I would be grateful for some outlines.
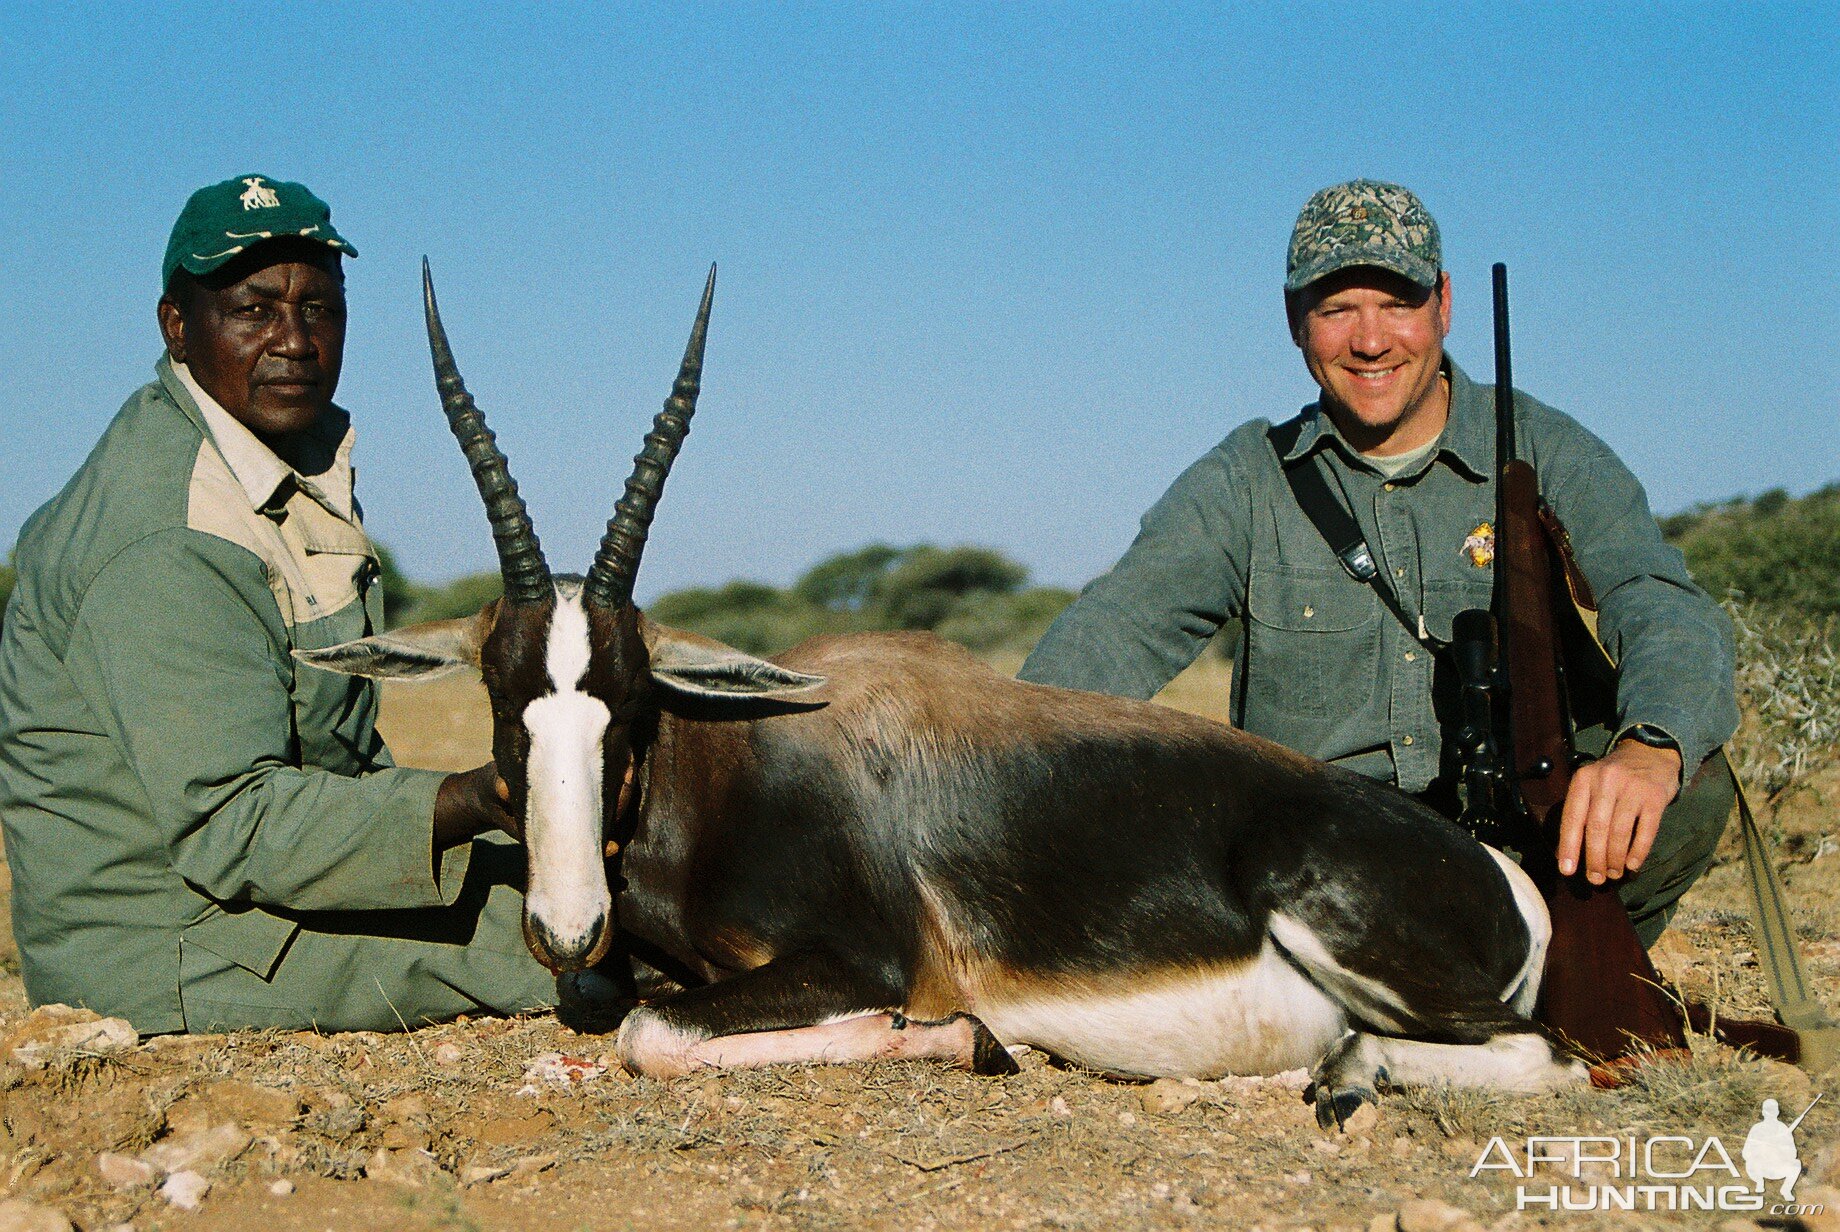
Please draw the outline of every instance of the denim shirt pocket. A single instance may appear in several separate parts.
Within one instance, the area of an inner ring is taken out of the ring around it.
[[[1284,743],[1312,738],[1326,716],[1347,714],[1360,708],[1376,686],[1381,610],[1375,593],[1340,570],[1271,564],[1254,566],[1248,587],[1245,725],[1247,729]]]
[[[1423,615],[1425,628],[1437,644],[1447,644],[1452,640],[1455,614],[1468,609],[1490,610],[1492,597],[1492,576],[1485,571],[1479,571],[1474,578],[1448,579],[1426,579],[1423,585]]]

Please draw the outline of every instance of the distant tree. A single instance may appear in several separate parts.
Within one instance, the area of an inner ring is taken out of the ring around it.
[[[8,604],[15,585],[16,577],[12,554],[9,552],[6,565],[0,565],[0,627],[3,627],[5,610]]]
[[[819,632],[848,626],[847,620],[795,594],[759,582],[734,581],[718,588],[693,588],[663,594],[646,608],[648,616],[660,622],[715,638],[750,653],[767,654],[782,650]]]
[[[386,627],[395,627],[406,621],[423,596],[423,589],[412,582],[403,574],[391,550],[381,543],[374,543],[379,563]]]
[[[858,612],[869,604],[889,569],[911,551],[877,543],[857,550],[830,557],[810,569],[794,585],[793,592],[812,604],[834,612]]]
[[[994,550],[969,546],[944,549],[923,545],[909,550],[900,562],[882,577],[873,599],[874,609],[888,627],[903,629],[937,629],[963,604],[977,596],[1011,595],[1027,580],[1027,568]]]
[[[414,587],[414,602],[406,611],[404,619],[414,622],[447,619],[475,614],[486,604],[503,595],[503,582],[496,571],[465,575],[440,587]]]

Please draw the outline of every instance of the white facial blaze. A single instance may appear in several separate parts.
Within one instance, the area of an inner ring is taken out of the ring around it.
[[[546,648],[546,666],[556,691],[527,705],[523,717],[530,739],[525,839],[530,867],[526,910],[564,950],[585,949],[592,943],[594,930],[611,916],[611,900],[603,865],[602,814],[603,745],[610,714],[603,702],[579,690],[590,663],[589,628],[578,591],[560,589]]]

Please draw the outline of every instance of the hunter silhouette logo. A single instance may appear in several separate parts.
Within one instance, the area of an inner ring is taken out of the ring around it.
[[[1671,1134],[1617,1137],[1606,1135],[1532,1136],[1517,1148],[1501,1137],[1492,1137],[1469,1172],[1471,1178],[1504,1173],[1516,1180],[1516,1210],[1543,1209],[1554,1212],[1623,1211],[1753,1211],[1775,1216],[1821,1215],[1826,1211],[1823,1204],[1797,1204],[1792,1193],[1803,1171],[1793,1133],[1823,1096],[1819,1093],[1793,1122],[1782,1123],[1777,1099],[1764,1099],[1759,1120],[1750,1128],[1736,1161],[1720,1137]],[[1780,1182],[1780,1201],[1765,1196],[1768,1182]]]
[[[247,188],[239,197],[243,210],[249,210],[278,207],[280,203],[276,192],[264,183],[264,177],[256,176],[242,179]]]
[[[1818,1093],[1812,1103],[1791,1123],[1785,1126],[1779,1119],[1780,1107],[1776,1099],[1765,1099],[1761,1106],[1761,1119],[1750,1129],[1741,1152],[1746,1174],[1761,1193],[1767,1181],[1781,1180],[1780,1194],[1785,1201],[1793,1202],[1792,1189],[1802,1170],[1793,1133],[1822,1096]]]

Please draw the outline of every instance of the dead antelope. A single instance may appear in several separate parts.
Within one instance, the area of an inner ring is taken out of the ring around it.
[[[388,633],[301,656],[319,666],[376,677],[418,677],[476,665],[491,697],[496,763],[524,820],[529,859],[526,934],[532,953],[558,972],[596,964],[616,937],[688,985],[633,1011],[619,1028],[618,1051],[632,1069],[653,1075],[780,1062],[938,1056],[990,1073],[1014,1068],[1003,1045],[1028,1044],[1112,1075],[1212,1077],[1314,1067],[1318,1118],[1338,1122],[1383,1080],[1539,1089],[1583,1078],[1529,1021],[1549,932],[1541,897],[1515,865],[1400,793],[1216,723],[1147,703],[1017,683],[931,635],[871,634],[815,638],[769,661],[646,620],[631,600],[652,511],[695,408],[714,276],[712,271],[673,393],[656,419],[586,577],[551,574],[502,454],[458,376],[429,285],[424,290],[438,388],[489,511],[506,593],[473,618]]]

